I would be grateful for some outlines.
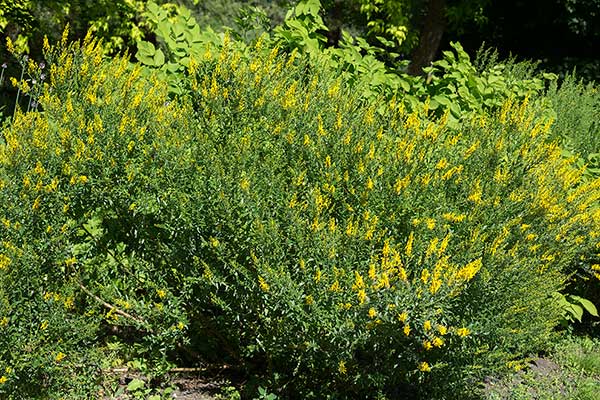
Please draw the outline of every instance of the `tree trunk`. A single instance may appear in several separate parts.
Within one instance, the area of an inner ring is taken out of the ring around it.
[[[427,7],[420,34],[418,46],[413,53],[411,62],[408,68],[408,73],[412,75],[419,75],[423,73],[422,68],[429,66],[434,59],[437,53],[446,25],[445,10],[446,12],[446,0],[428,0]]]

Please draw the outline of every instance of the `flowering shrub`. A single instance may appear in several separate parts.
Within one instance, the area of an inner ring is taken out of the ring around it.
[[[430,121],[426,107],[407,114],[401,102],[391,100],[383,117],[374,111],[380,104],[361,106],[341,83],[314,72],[308,76],[290,60],[276,59],[275,52],[245,64],[237,53],[225,50],[211,60],[192,67],[192,91],[205,139],[202,150],[206,174],[196,177],[206,191],[190,203],[190,220],[211,220],[207,247],[213,253],[204,265],[205,289],[212,294],[204,307],[217,308],[215,320],[250,357],[259,357],[274,373],[285,374],[288,391],[305,394],[320,386],[324,393],[343,393],[353,397],[420,382],[428,395],[446,379],[454,383],[472,372],[509,362],[546,342],[561,312],[549,294],[561,288],[573,259],[596,239],[598,180],[578,184],[584,170],[575,168],[574,160],[564,159],[556,143],[547,140],[552,121],[531,113],[527,100],[516,103],[507,100],[494,118],[474,118],[459,132],[445,128],[445,119]]]
[[[74,398],[88,397],[94,388],[100,368],[109,366],[97,362],[104,337],[115,333],[120,337],[134,336],[139,339],[136,352],[152,359],[164,359],[164,351],[182,336],[186,321],[177,299],[167,290],[163,277],[175,273],[169,267],[154,269],[167,261],[153,258],[163,230],[155,225],[152,215],[136,208],[136,203],[151,207],[151,202],[163,201],[151,187],[159,184],[165,168],[173,170],[174,166],[161,164],[164,152],[173,151],[185,140],[185,126],[179,125],[181,109],[168,104],[166,86],[159,82],[147,82],[139,79],[139,69],[128,70],[128,60],[119,57],[109,64],[103,61],[101,48],[89,39],[81,45],[72,45],[54,53],[46,43],[50,84],[45,84],[39,101],[42,112],[16,113],[12,124],[3,130],[0,145],[0,331],[0,374],[8,379],[0,386],[0,393],[42,398],[68,393]],[[179,155],[169,158],[177,163],[186,161]],[[86,389],[87,396],[76,391]],[[148,167],[154,161],[158,167]]]
[[[505,101],[495,117],[472,117],[459,131],[446,128],[448,114],[433,119],[426,103],[408,112],[400,98],[378,103],[364,101],[353,90],[318,66],[257,48],[243,54],[225,40],[221,49],[208,48],[202,59],[189,61],[189,99],[168,102],[166,83],[142,76],[139,66],[130,69],[125,58],[103,61],[101,49],[90,39],[47,54],[50,79],[38,101],[43,112],[17,113],[0,142],[0,323],[3,334],[0,338],[0,391],[10,394],[26,390],[35,381],[43,391],[77,396],[71,376],[93,380],[93,371],[84,375],[82,365],[94,365],[85,345],[102,352],[106,336],[130,337],[141,355],[159,361],[186,342],[197,351],[218,349],[252,375],[271,380],[282,396],[302,398],[372,398],[376,393],[396,399],[409,392],[441,397],[496,367],[514,366],[522,356],[545,345],[562,313],[551,294],[562,287],[574,259],[598,241],[599,180],[581,181],[582,172],[548,138],[551,121],[533,112],[525,102]]]

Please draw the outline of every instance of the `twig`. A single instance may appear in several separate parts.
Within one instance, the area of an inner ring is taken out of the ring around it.
[[[167,371],[169,373],[194,373],[205,372],[213,370],[225,370],[233,368],[229,365],[225,364],[223,365],[212,366],[202,367],[178,367],[172,368]],[[121,367],[117,368],[102,369],[102,373],[113,374],[119,374],[128,373],[130,369],[127,367]]]
[[[116,307],[105,301],[93,293],[85,286],[79,281],[77,281],[78,285],[83,291],[102,305],[106,308],[110,309],[115,313],[124,317],[135,321],[143,325],[148,326],[148,323],[144,319],[136,317]],[[148,328],[148,332],[152,333],[152,329]]]

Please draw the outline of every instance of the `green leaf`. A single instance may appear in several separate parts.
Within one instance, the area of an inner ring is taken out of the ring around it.
[[[598,317],[598,312],[596,306],[590,301],[584,298],[574,295],[569,295],[569,298],[581,304],[586,311],[593,316]]]
[[[583,313],[583,309],[581,306],[574,304],[570,303],[567,309],[568,312],[576,319],[580,322],[582,321]]]
[[[163,65],[165,61],[165,57],[163,52],[161,51],[163,50],[158,49],[154,55],[153,61],[155,66],[159,67]]]
[[[141,380],[136,378],[137,379],[133,379],[127,386],[127,390],[131,392],[133,392],[141,389],[145,386],[145,382]]]

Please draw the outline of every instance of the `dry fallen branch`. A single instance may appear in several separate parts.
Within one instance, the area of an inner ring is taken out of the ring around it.
[[[93,298],[99,303],[106,308],[113,311],[114,313],[122,316],[126,318],[134,321],[145,326],[148,326],[148,323],[143,319],[132,315],[105,301],[93,293],[84,285],[79,281],[78,282],[79,287],[88,295]],[[151,334],[152,331],[149,327],[148,330]]]

